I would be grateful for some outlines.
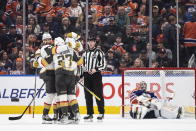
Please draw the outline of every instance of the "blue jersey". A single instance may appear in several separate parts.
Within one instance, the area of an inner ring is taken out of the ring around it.
[[[139,90],[132,92],[137,96],[146,95],[150,97],[151,98],[157,98],[153,92],[149,92],[144,90]]]
[[[138,104],[138,102],[136,98],[139,96],[143,95],[150,98],[157,98],[157,96],[154,96],[156,95],[152,92],[150,92],[143,90],[137,90],[135,91],[130,94],[130,103],[133,104]]]

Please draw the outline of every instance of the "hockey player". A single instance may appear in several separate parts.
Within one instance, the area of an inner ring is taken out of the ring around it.
[[[83,46],[79,39],[80,39],[80,35],[79,35],[74,32],[69,32],[71,33],[67,33],[65,36],[65,41],[68,45],[68,46],[74,50],[74,52],[78,58],[81,58],[81,56],[79,56],[80,52],[84,51],[83,50]],[[74,123],[78,123],[79,121],[79,107],[76,108],[78,108],[78,112],[76,113],[77,112],[73,113],[72,110],[72,106],[68,105],[70,106],[68,106],[69,113],[70,111],[70,117],[68,118],[72,120],[76,122]],[[82,71],[81,73],[82,69],[81,66],[77,66],[76,70],[74,71],[75,73],[74,72],[76,79],[75,84],[75,86],[80,79],[80,75],[81,77]],[[69,104],[72,104],[69,102],[71,101],[73,96],[71,97],[68,95]],[[74,97],[76,98],[76,94],[72,94],[75,95]]]
[[[55,98],[56,92],[55,85],[55,81],[54,66],[53,59],[51,54],[49,54],[49,50],[52,48],[52,44],[53,44],[52,38],[50,34],[43,34],[42,38],[43,42],[43,45],[40,50],[40,56],[36,58],[36,62],[34,62],[34,66],[36,64],[40,66],[42,68],[40,72],[40,78],[43,79],[46,84],[46,96],[44,104],[43,114],[42,116],[43,124],[52,124],[53,120],[53,119],[50,118],[48,114],[54,98]],[[56,114],[56,106],[54,106],[54,114]],[[54,105],[56,105],[55,103]]]
[[[77,34],[74,32],[69,32],[71,33],[67,33],[65,36],[65,41],[69,46],[69,47],[73,48],[76,52],[81,52],[83,49],[82,43],[81,43],[79,39],[80,39],[81,36]]]
[[[44,81],[46,84],[46,99],[44,103],[43,118],[42,116],[43,122],[43,124],[50,123],[48,124],[52,123],[52,119],[48,116],[48,113],[50,109],[52,102],[54,99],[56,95],[55,77],[54,68],[53,56],[54,54],[62,52],[68,50],[68,46],[65,45],[60,47],[54,47],[51,35],[47,33],[43,34],[43,45],[41,48],[40,53],[40,57],[37,57],[35,63],[34,61],[34,66],[38,65],[42,68],[40,72],[40,76]],[[54,110],[54,116],[53,120],[56,120],[58,116],[57,109],[57,104],[56,106],[57,99],[55,99]]]
[[[155,95],[154,93],[146,91],[147,87],[147,83],[143,81],[138,85],[140,85],[140,89],[135,91],[130,94],[130,104],[131,102],[130,116],[134,119],[147,119],[156,118],[160,117],[170,119],[179,119],[182,115],[182,107],[174,106],[175,105],[169,107],[165,106],[167,104],[164,104],[163,100],[158,99]],[[166,103],[168,103],[167,101]]]
[[[68,110],[68,105],[72,106],[71,107],[71,110],[74,114],[76,116],[78,115],[79,111],[78,105],[75,93],[75,77],[74,72],[77,68],[77,64],[78,65],[82,64],[81,60],[80,60],[73,49],[70,49],[61,53],[55,54],[53,58],[54,60],[55,66],[55,70],[56,84],[58,99],[59,97],[60,108],[63,114],[61,120],[59,121],[63,124],[68,124],[74,122],[70,120],[67,118],[69,117]],[[58,46],[63,44],[62,40],[59,39],[59,43],[55,46]],[[75,45],[75,43],[72,43],[72,45]]]

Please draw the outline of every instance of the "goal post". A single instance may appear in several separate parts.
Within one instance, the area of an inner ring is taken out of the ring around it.
[[[196,103],[195,99],[196,91],[195,93],[196,87],[196,69],[194,68],[125,68],[122,73],[122,105],[121,109],[122,117],[131,116],[129,115],[130,107],[130,102],[129,97],[130,93],[137,89],[141,81],[145,81],[147,84],[147,91],[154,92],[157,97],[164,100],[169,97],[171,97],[174,104],[178,106],[182,106],[184,110],[184,114],[190,117],[192,117],[196,118]]]

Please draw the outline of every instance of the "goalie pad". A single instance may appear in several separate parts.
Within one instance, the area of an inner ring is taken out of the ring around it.
[[[160,111],[161,117],[165,118],[166,119],[179,119],[183,117],[183,108],[182,107],[170,104],[163,104],[163,105]]]
[[[154,110],[160,110],[162,106],[162,101],[158,99],[155,98],[151,100],[150,103],[150,108]]]
[[[133,104],[131,105],[130,116],[134,119],[143,119],[147,113],[149,109],[146,107],[142,105],[137,104]]]

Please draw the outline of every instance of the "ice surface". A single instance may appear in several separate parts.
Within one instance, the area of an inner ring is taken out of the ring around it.
[[[9,121],[8,118],[10,116],[20,116],[17,114],[8,114],[6,115],[0,115],[0,130],[3,131],[55,131],[196,131],[196,120],[194,119],[177,119],[173,120],[169,119],[161,119],[141,120],[134,120],[127,118],[123,118],[122,119],[120,115],[105,115],[105,120],[104,118],[103,122],[99,122],[95,119],[97,115],[94,115],[94,121],[92,122],[84,122],[82,118],[80,122],[78,125],[74,124],[64,125],[53,124],[49,125],[50,124],[45,125],[41,124],[41,115],[39,115],[35,114],[35,118],[32,118],[32,115],[28,115],[26,114],[19,120],[13,121]],[[83,115],[80,117],[83,118]]]

